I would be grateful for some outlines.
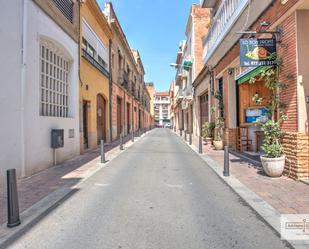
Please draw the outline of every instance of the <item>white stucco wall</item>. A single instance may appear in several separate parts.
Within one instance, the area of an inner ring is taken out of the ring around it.
[[[5,1],[6,11],[1,10],[1,13],[5,13],[5,16],[0,15],[1,27],[0,33],[4,27],[6,32],[11,31],[11,36],[5,36],[6,49],[5,56],[0,59],[8,58],[5,63],[1,63],[6,69],[1,75],[7,81],[4,81],[6,92],[1,91],[0,96],[1,111],[1,116],[5,118],[4,132],[1,128],[0,135],[2,141],[9,141],[5,146],[1,141],[0,146],[1,153],[0,160],[0,168],[17,168],[19,177],[21,174],[21,167],[23,159],[25,164],[25,175],[27,176],[53,165],[53,152],[50,146],[50,133],[52,128],[64,129],[64,141],[65,147],[57,150],[57,161],[59,162],[79,154],[79,95],[78,72],[78,45],[34,3],[30,0],[28,2],[27,43],[27,61],[25,77],[24,125],[25,137],[24,143],[25,147],[24,159],[22,158],[21,145],[23,142],[20,133],[21,128],[20,121],[22,116],[20,98],[21,100],[21,56],[22,16],[22,1],[15,0],[11,1]],[[40,38],[43,36],[55,41],[63,47],[70,56],[72,60],[71,65],[69,89],[69,118],[47,117],[40,116],[40,60],[39,56],[40,48]],[[74,138],[68,138],[68,129],[74,129]],[[13,16],[17,18],[10,18]]]
[[[0,142],[0,186],[4,185],[5,181],[5,170],[14,167],[20,170],[20,159],[21,150],[19,141],[21,136],[20,135],[21,130],[20,125],[21,94],[20,91],[21,72],[20,68],[21,64],[21,34],[22,28],[21,24],[22,8],[21,1],[15,0],[9,1],[1,1],[0,30],[1,43],[0,70],[1,79],[0,83],[1,87],[0,94],[0,113],[1,117]]]

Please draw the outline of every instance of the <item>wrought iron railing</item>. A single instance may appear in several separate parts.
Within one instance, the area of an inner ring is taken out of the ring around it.
[[[203,41],[203,48],[204,46],[203,57],[204,63],[206,63],[225,36],[228,32],[232,26],[249,2],[251,0],[223,0],[220,5],[213,19],[212,20],[212,24],[209,30],[207,35]]]

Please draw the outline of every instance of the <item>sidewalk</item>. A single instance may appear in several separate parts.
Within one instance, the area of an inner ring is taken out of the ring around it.
[[[64,187],[68,188],[72,188],[77,184],[89,176],[94,171],[103,168],[100,164],[100,147],[98,149],[91,151],[55,166],[42,171],[28,178],[19,179],[17,184],[18,186],[19,208],[20,212],[21,213],[34,205],[52,193]],[[0,225],[7,222],[7,199],[6,189],[1,189],[0,198]],[[121,152],[119,148],[120,141],[118,140],[110,144],[105,145],[106,160],[110,160],[116,156]],[[124,146],[127,147],[131,145],[131,135],[129,135],[124,138]]]
[[[309,214],[309,185],[302,182],[293,180],[285,176],[278,178],[272,178],[265,175],[261,165],[245,159],[239,156],[236,153],[230,152],[230,173],[248,188],[259,196],[277,210],[281,214]],[[215,161],[223,170],[224,160],[224,151],[217,151],[210,148],[209,146],[203,145],[203,154]],[[194,136],[192,138],[192,144],[198,149],[198,138]]]
[[[237,153],[230,152],[230,177],[223,177],[224,151],[216,151],[209,147],[203,144],[203,154],[198,154],[198,138],[193,136],[191,146],[187,142],[186,144],[192,148],[209,167],[243,200],[270,226],[281,236],[281,214],[309,214],[309,185],[305,182],[295,181],[285,176],[278,178],[272,178],[265,175],[262,168],[261,164],[252,160],[244,158]],[[309,240],[289,240],[288,242],[296,249],[305,249],[309,248]],[[179,135],[179,131],[175,134]],[[184,133],[182,137],[184,140]]]

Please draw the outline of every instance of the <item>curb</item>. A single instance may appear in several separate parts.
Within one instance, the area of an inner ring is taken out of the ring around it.
[[[229,186],[242,200],[248,204],[250,208],[254,210],[280,237],[281,235],[281,223],[280,225],[281,214],[274,208],[263,199],[244,185],[235,177],[230,173],[230,176],[228,177],[223,176],[223,170],[216,161],[212,160],[210,157],[205,154],[199,154],[198,149],[195,145],[189,145],[186,141],[182,140],[185,144],[195,152],[206,164],[210,168],[215,172],[217,176]],[[308,248],[309,241],[293,241],[285,240],[296,249],[303,249]],[[176,135],[181,138],[177,133],[173,132]]]
[[[20,214],[20,218],[22,222],[19,226],[11,228],[7,228],[6,223],[0,225],[0,248],[4,248],[17,237],[26,231],[30,227],[60,204],[65,200],[75,193],[79,191],[79,186],[87,180],[105,167],[113,160],[123,153],[125,149],[131,147],[148,134],[154,130],[150,130],[143,134],[139,137],[135,137],[135,141],[133,142],[130,140],[124,144],[124,150],[120,150],[118,145],[106,153],[106,159],[108,159],[106,163],[102,164],[100,162],[96,163],[93,167],[88,170],[83,177],[79,182],[72,186],[65,186],[61,187],[48,195],[25,210]],[[93,161],[97,160],[101,157],[99,156],[91,160]]]

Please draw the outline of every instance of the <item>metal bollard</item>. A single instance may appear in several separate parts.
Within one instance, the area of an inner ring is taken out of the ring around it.
[[[224,168],[223,175],[227,177],[228,176],[230,176],[229,167],[229,150],[228,146],[224,146]]]
[[[176,126],[174,126],[174,132],[176,132]]]
[[[189,133],[189,145],[192,145],[192,133]]]
[[[203,149],[202,146],[203,146],[202,142],[202,138],[203,137],[199,136],[199,153],[202,154],[203,153]]]
[[[182,138],[182,130],[180,128],[180,135]]]
[[[185,129],[184,134],[184,140],[187,141],[187,131]]]
[[[132,130],[131,135],[131,139],[133,143],[134,141],[134,131]]]
[[[101,140],[101,163],[104,164],[106,162],[105,157],[104,141],[105,140]]]
[[[140,134],[140,129],[138,129],[138,137],[142,136]]]
[[[8,220],[7,227],[13,227],[17,226],[21,223],[20,221],[19,210],[18,197],[17,188],[16,173],[16,169],[10,169],[8,170],[7,171],[7,198],[8,216]]]
[[[121,133],[120,138],[120,150],[123,150],[123,136]]]

